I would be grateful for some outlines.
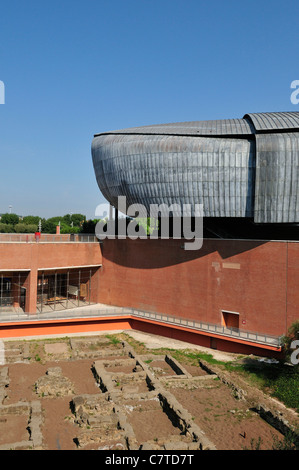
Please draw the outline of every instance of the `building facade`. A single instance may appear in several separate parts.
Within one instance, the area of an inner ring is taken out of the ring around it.
[[[203,209],[204,238],[202,248],[197,251],[186,252],[183,248],[182,240],[171,239],[120,240],[104,240],[102,284],[102,302],[128,306],[173,317],[196,320],[210,326],[228,328],[238,334],[243,331],[268,335],[284,336],[292,323],[298,319],[298,286],[299,232],[299,112],[245,114],[242,119],[234,119],[164,124],[126,129],[96,134],[92,143],[92,158],[98,186],[109,203],[119,210],[119,198],[125,196],[127,207],[140,204],[146,208],[146,214],[151,215],[151,206],[179,207],[178,214],[172,213],[173,219],[183,214],[183,208],[188,206],[190,219],[196,217],[196,205],[201,204]],[[211,347],[210,340],[215,345],[216,335],[209,334],[205,344]]]
[[[247,114],[241,119],[234,119],[165,124],[112,131],[95,135],[92,144],[92,155],[95,173],[100,190],[113,207],[118,207],[118,196],[125,196],[129,205],[142,203],[150,214],[150,204],[167,204],[190,205],[190,214],[195,215],[195,204],[203,204],[203,215],[209,223],[209,218],[236,219],[251,219],[256,224],[299,224],[299,183],[298,179],[299,157],[299,112],[274,113]]]
[[[172,124],[130,129],[99,134],[94,137],[92,151],[95,174],[101,191],[111,205],[117,208],[119,196],[126,196],[127,205],[140,204],[149,209],[151,204],[190,205],[189,218],[194,218],[196,204],[203,204],[204,238],[200,250],[186,250],[183,237],[153,238],[107,237],[100,242],[93,234],[86,239],[71,235],[43,235],[37,239],[28,235],[0,235],[0,316],[9,310],[28,314],[32,320],[45,314],[100,304],[124,310],[124,316],[106,318],[80,319],[77,315],[72,327],[63,320],[43,321],[39,331],[77,332],[118,327],[133,328],[185,340],[213,348],[244,353],[252,352],[273,354],[281,351],[280,338],[298,318],[299,294],[299,238],[298,234],[299,208],[298,168],[299,164],[299,113],[246,114],[243,119]],[[7,335],[9,327],[16,335],[18,326],[5,326],[0,320],[0,334]],[[19,326],[22,335],[25,327],[37,331],[38,323],[25,323]]]
[[[21,312],[33,314],[73,308],[99,302],[99,296],[99,270],[102,264],[102,259],[98,241],[95,236],[82,238],[81,241],[77,238],[69,236],[42,235],[38,241],[32,236],[25,235],[3,234],[0,238],[0,312]]]
[[[104,329],[132,328],[184,340],[212,348],[243,353],[270,354],[280,353],[281,347],[279,339],[298,318],[299,285],[299,241],[204,239],[202,248],[197,251],[186,251],[180,239],[107,239],[100,243],[95,237],[90,242],[62,241],[43,241],[43,236],[40,241],[1,241],[0,249],[0,337],[43,334],[97,331]],[[71,320],[63,320],[62,312],[72,308],[76,325],[70,325]],[[103,311],[97,310],[100,305],[110,307],[112,316],[103,318]],[[96,309],[88,323],[84,308],[89,312],[89,305]],[[22,312],[23,316],[17,316],[12,324],[13,312]],[[8,325],[7,312],[12,312]],[[125,312],[115,318],[115,312]]]

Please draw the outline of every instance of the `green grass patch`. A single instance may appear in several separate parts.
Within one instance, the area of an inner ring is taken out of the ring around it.
[[[282,363],[276,364],[265,364],[261,365],[256,361],[244,361],[244,364],[238,368],[260,388],[267,393],[281,401],[288,407],[292,408],[299,412],[299,368],[295,366],[290,366]]]
[[[122,341],[115,335],[105,335],[106,338],[109,339],[109,340],[113,345],[117,345]]]

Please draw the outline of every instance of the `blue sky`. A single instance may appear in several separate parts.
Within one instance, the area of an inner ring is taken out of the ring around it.
[[[299,79],[298,60],[298,2],[287,0],[283,2],[277,0],[244,2],[233,0],[222,1],[182,0],[54,0],[47,2],[32,0],[2,0],[0,7],[0,79],[5,85],[5,104],[0,106],[0,155],[1,161],[0,212],[7,212],[12,204],[12,211],[22,215],[38,215],[45,217],[80,212],[93,219],[96,206],[104,201],[95,181],[90,149],[93,135],[100,132],[130,127],[171,122],[243,117],[246,112],[280,111],[299,111],[299,106],[290,103],[291,81]]]

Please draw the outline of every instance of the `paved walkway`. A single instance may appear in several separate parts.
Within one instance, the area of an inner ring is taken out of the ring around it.
[[[125,333],[130,336],[137,341],[141,342],[149,349],[157,349],[164,348],[180,350],[185,350],[187,349],[194,350],[210,354],[217,360],[222,361],[231,361],[237,358],[239,356],[236,354],[223,352],[190,343],[177,340],[147,333],[143,333],[135,330],[126,330]]]
[[[51,320],[55,319],[78,318],[83,318],[96,316],[113,315],[127,314],[132,311],[129,309],[102,304],[94,304],[85,306],[67,309],[57,310],[53,310],[51,311],[33,314],[30,314],[22,312],[15,312],[11,311],[7,312],[0,312],[0,322],[9,322],[32,321],[38,321],[46,319]]]
[[[225,338],[233,338],[243,340],[255,344],[265,344],[276,348],[280,346],[279,337],[249,332],[232,328],[231,329],[218,325],[210,324],[194,320],[189,320],[184,318],[161,314],[141,311],[133,309],[114,306],[99,303],[82,307],[32,314],[26,314],[23,312],[9,312],[0,314],[0,323],[13,322],[19,322],[49,320],[80,319],[96,317],[127,315],[132,315],[138,318],[143,318],[147,320],[152,320],[172,325],[176,325],[200,332],[201,331],[221,336]]]

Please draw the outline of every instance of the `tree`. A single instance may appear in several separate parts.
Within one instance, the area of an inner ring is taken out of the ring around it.
[[[49,218],[48,217],[47,222],[54,223],[56,227],[59,223],[60,221],[60,224],[63,218],[62,216],[56,216],[54,217]]]
[[[16,230],[14,230],[14,226],[9,224],[5,224],[1,222],[0,223],[0,233],[12,233]]]
[[[61,224],[61,228],[60,233],[63,234],[78,233],[80,229],[78,228],[80,227],[72,227],[68,225],[64,224]]]
[[[19,217],[17,214],[11,213],[6,213],[1,216],[1,223],[2,223],[8,224],[15,225],[19,223]]]
[[[35,224],[31,224],[19,223],[14,226],[16,234],[17,233],[33,233],[37,232],[38,226]]]
[[[62,219],[62,220],[66,225],[71,226],[71,221],[72,223],[71,216],[70,214],[67,214],[63,216]]]
[[[55,234],[56,232],[56,225],[53,221],[44,219],[42,219],[42,232],[44,233]]]
[[[76,214],[72,214],[71,217],[70,222],[73,222],[73,225],[79,227],[86,221],[86,216],[82,214],[78,213],[74,213]]]
[[[85,220],[82,225],[80,229],[80,232],[83,233],[94,234],[95,232],[95,228],[98,221],[99,220]]]
[[[38,216],[35,216],[30,215],[23,217],[22,223],[23,222],[24,224],[33,225],[31,224],[37,225],[40,223],[38,222],[42,219]]]

